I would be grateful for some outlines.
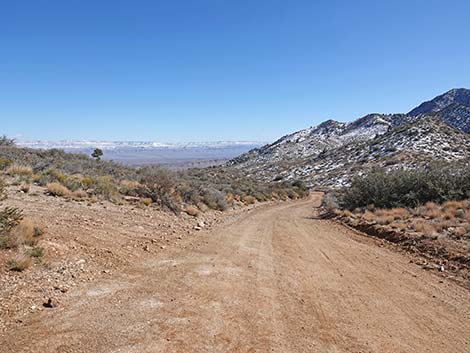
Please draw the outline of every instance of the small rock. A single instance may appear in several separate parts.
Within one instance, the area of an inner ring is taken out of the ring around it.
[[[86,261],[83,259],[81,259],[77,261],[76,264],[77,265],[84,264]]]
[[[144,249],[144,251],[150,252],[150,247],[147,245],[145,245],[143,249]]]
[[[160,249],[165,249],[165,246],[161,245],[163,246],[160,246]]]
[[[46,308],[54,308],[56,305],[54,301],[53,302],[52,298],[48,298],[47,302],[43,303],[43,306]]]
[[[444,272],[445,269],[443,265],[440,265],[438,269],[439,269],[440,272]]]
[[[38,309],[39,308],[35,305],[34,305],[30,307],[30,311],[32,312],[36,312]]]
[[[194,230],[200,231],[202,228],[198,226],[196,226],[195,225]]]

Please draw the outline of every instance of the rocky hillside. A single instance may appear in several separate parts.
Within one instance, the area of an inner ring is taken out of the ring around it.
[[[422,104],[407,114],[371,114],[352,122],[345,123],[329,120],[318,125],[283,137],[272,144],[255,149],[229,162],[230,166],[241,169],[255,177],[264,180],[284,180],[301,179],[307,182],[309,186],[336,186],[347,185],[352,175],[362,172],[366,169],[381,166],[391,167],[395,165],[410,166],[435,161],[462,161],[470,156],[470,98],[470,89],[454,89],[428,102]]]
[[[411,116],[418,116],[433,113],[437,113],[442,120],[451,125],[467,133],[470,133],[470,89],[459,88],[461,89],[453,89],[429,101],[423,103],[408,113]]]

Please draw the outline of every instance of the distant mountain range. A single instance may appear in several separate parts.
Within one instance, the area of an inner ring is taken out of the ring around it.
[[[203,149],[205,148],[210,149],[238,147],[242,147],[246,146],[251,148],[263,145],[263,142],[245,141],[224,141],[202,142],[165,143],[150,141],[105,141],[83,140],[66,140],[54,141],[37,140],[33,141],[17,141],[18,146],[39,149],[49,149],[56,148],[68,151],[86,150],[90,150],[95,148],[99,148],[103,150],[134,149]]]
[[[264,143],[259,142],[241,141],[192,142],[180,143],[164,143],[148,141],[73,141],[65,140],[63,141],[20,141],[16,144],[22,147],[38,149],[59,149],[69,152],[90,154],[96,148],[101,148],[104,152],[104,159],[111,160],[123,163],[127,165],[137,166],[158,164],[173,169],[183,169],[197,167],[204,167],[223,164],[227,161],[254,148],[261,147]]]
[[[283,180],[302,179],[312,187],[319,186],[335,186],[348,185],[352,176],[362,173],[371,168],[378,167],[395,168],[401,166],[410,167],[435,161],[470,161],[470,90],[462,88],[451,90],[427,102],[423,103],[406,114],[370,114],[354,121],[346,123],[333,120],[326,121],[316,126],[287,135],[273,143],[252,150],[230,161],[227,165],[243,170],[254,177],[264,180]]]

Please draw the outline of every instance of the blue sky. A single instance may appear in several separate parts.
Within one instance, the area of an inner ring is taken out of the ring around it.
[[[454,87],[470,87],[470,52],[469,1],[404,0],[400,1],[229,0],[167,1],[111,0],[89,1],[0,0],[0,133],[30,139],[53,139],[152,140],[166,141],[243,140],[271,141],[287,133],[311,126],[329,118],[347,121],[372,112],[406,112],[419,103]]]

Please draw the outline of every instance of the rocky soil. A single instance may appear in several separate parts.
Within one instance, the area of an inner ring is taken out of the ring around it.
[[[25,217],[32,219],[44,229],[45,233],[41,236],[39,245],[45,249],[44,258],[23,272],[8,271],[7,261],[13,257],[13,250],[0,250],[0,333],[7,331],[12,324],[20,323],[32,313],[49,309],[60,304],[64,298],[68,296],[71,290],[93,282],[103,280],[143,257],[150,257],[158,253],[167,251],[167,248],[177,246],[186,238],[188,247],[201,230],[209,228],[238,211],[221,212],[213,211],[205,212],[196,218],[185,214],[178,216],[150,207],[128,204],[119,205],[108,202],[71,201],[58,197],[46,196],[44,188],[33,185],[29,193],[21,193],[18,187],[10,187],[8,200],[4,202],[5,206],[13,206],[24,210]]]

